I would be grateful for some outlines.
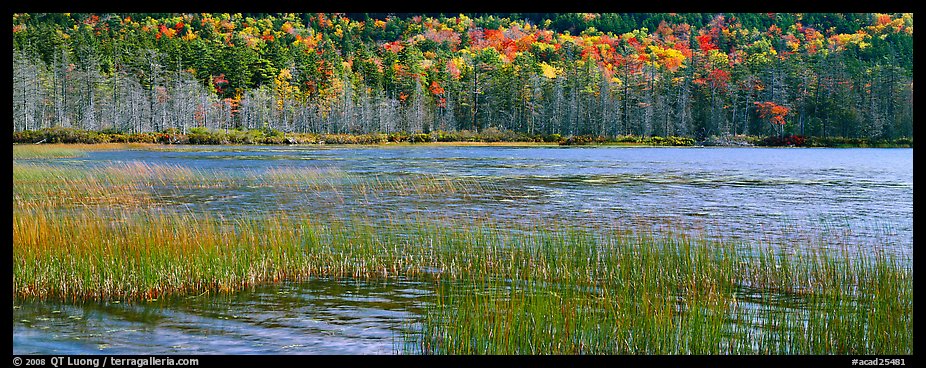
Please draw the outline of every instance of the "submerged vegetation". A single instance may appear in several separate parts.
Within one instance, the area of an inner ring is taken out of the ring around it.
[[[365,178],[332,169],[272,169],[262,173],[222,174],[179,166],[124,163],[82,168],[14,161],[13,180],[13,300],[124,301],[135,303],[176,296],[234,292],[265,284],[322,277],[341,279],[414,279],[433,283],[437,294],[420,323],[420,332],[407,337],[406,353],[496,354],[581,353],[675,354],[913,354],[913,274],[911,257],[848,245],[834,245],[826,239],[785,244],[717,240],[667,229],[659,232],[625,228],[619,225],[586,228],[553,220],[523,224],[478,215],[462,218],[390,216],[384,219],[359,215],[341,216],[266,208],[234,215],[168,208],[162,198],[165,188],[243,187],[280,188],[334,202],[350,195],[371,206],[388,196],[413,196],[440,199],[452,195],[506,195],[505,190],[468,178],[448,178],[437,175],[412,175],[396,178]],[[31,148],[33,157],[67,156],[53,152],[42,154]]]
[[[912,271],[907,260],[880,253],[872,259],[850,260],[827,248],[802,249],[795,254],[767,249],[751,253],[731,244],[718,244],[675,236],[631,236],[614,230],[593,233],[565,228],[499,229],[485,224],[405,223],[383,226],[360,220],[333,222],[281,215],[227,221],[215,216],[130,211],[107,214],[81,209],[50,213],[38,207],[23,206],[14,210],[14,295],[18,298],[54,298],[66,300],[141,300],[209,292],[228,292],[273,282],[323,277],[368,279],[398,277],[434,280],[441,285],[438,302],[424,321],[421,350],[426,353],[819,353],[912,353]],[[776,298],[792,299],[776,306]]]

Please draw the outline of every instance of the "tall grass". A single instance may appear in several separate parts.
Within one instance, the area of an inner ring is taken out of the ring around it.
[[[127,162],[104,166],[82,167],[32,163],[17,163],[13,169],[14,202],[41,201],[47,205],[60,206],[89,205],[152,207],[164,204],[160,197],[188,195],[192,190],[209,189],[224,191],[261,188],[269,190],[284,197],[302,196],[314,202],[343,204],[347,199],[365,204],[380,203],[385,200],[412,197],[416,199],[443,200],[450,194],[463,199],[478,198],[490,194],[507,198],[513,196],[506,188],[469,178],[454,178],[429,174],[413,174],[402,177],[383,175],[361,176],[329,168],[270,169],[264,172],[246,171],[233,174],[185,167],[177,165],[149,164],[141,162]]]
[[[670,239],[636,239],[618,246],[604,246],[596,277],[584,277],[576,273],[551,282],[532,274],[520,279],[495,278],[461,283],[445,282],[438,290],[438,301],[430,308],[413,353],[489,354],[614,354],[834,354],[912,354],[913,308],[912,271],[905,260],[881,254],[869,259],[852,261],[826,250],[809,250],[801,255],[779,252],[744,254],[732,247],[704,244],[694,247]],[[558,262],[580,261],[575,253]],[[738,251],[743,260],[728,257]],[[559,245],[569,248],[571,241]]]
[[[153,145],[147,144],[122,144],[118,143],[86,144],[76,143],[72,144],[54,143],[49,144],[13,144],[13,159],[35,159],[62,158],[85,157],[88,151],[92,151],[122,149],[135,149],[148,147]]]
[[[14,249],[13,286],[15,298],[51,298],[76,301],[120,299],[128,301],[207,292],[221,293],[284,280],[303,280],[313,277],[372,279],[398,277],[442,281],[437,302],[424,320],[419,353],[640,353],[644,354],[809,353],[912,353],[912,271],[900,260],[884,254],[866,260],[848,260],[823,250],[807,250],[797,254],[770,250],[749,255],[734,245],[694,241],[682,236],[632,236],[565,229],[510,231],[479,224],[428,222],[375,225],[361,218],[340,222],[318,222],[307,216],[276,215],[232,220],[210,215],[123,210],[120,217],[82,207],[51,213],[38,206],[14,208]],[[785,295],[797,300],[779,307],[764,298]],[[743,290],[753,290],[760,298],[748,303],[740,300]]]
[[[67,145],[13,145],[13,159],[20,159],[49,158],[58,158],[81,157],[86,155],[86,151],[77,147],[70,147]]]
[[[132,163],[89,168],[14,163],[13,248],[13,295],[14,299],[50,299],[74,301],[113,300],[136,301],[193,294],[234,292],[258,285],[315,278],[384,279],[397,278],[434,281],[438,293],[405,352],[469,354],[606,353],[657,354],[912,354],[913,308],[913,260],[906,256],[844,245],[833,246],[826,237],[782,247],[770,242],[732,242],[662,228],[659,232],[633,231],[615,225],[591,227],[553,221],[508,224],[486,215],[455,219],[430,216],[373,218],[358,216],[329,217],[307,212],[258,211],[230,216],[205,212],[165,211],[154,188],[225,188],[248,185],[289,189],[328,200],[365,198],[369,203],[407,195],[437,199],[447,195],[481,196],[504,189],[469,179],[451,180],[437,176],[361,177],[334,170],[284,169],[226,175],[178,166]]]

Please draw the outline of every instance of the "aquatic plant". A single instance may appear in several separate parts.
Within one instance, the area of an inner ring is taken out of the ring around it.
[[[309,196],[322,201],[376,204],[388,199],[408,197],[438,199],[454,195],[482,198],[491,195],[513,195],[497,183],[435,175],[362,176],[331,169],[275,169],[224,174],[176,165],[156,165],[133,162],[90,167],[78,167],[13,161],[13,299],[135,302],[180,296],[227,293],[273,283],[324,278],[363,280],[409,279],[434,283],[437,294],[419,325],[420,333],[408,336],[402,352],[468,354],[609,353],[646,354],[912,354],[913,308],[913,273],[911,256],[886,252],[873,245],[848,244],[829,235],[840,227],[816,237],[757,240],[693,232],[678,225],[652,229],[625,223],[590,225],[552,219],[530,222],[505,221],[486,214],[444,216],[421,212],[370,217],[350,212],[325,214],[308,211],[280,211],[268,207],[231,215],[171,208],[162,199],[163,194],[209,188],[225,189],[249,186]]]

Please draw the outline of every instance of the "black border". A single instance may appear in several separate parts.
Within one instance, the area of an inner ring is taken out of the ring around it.
[[[404,367],[466,367],[471,368],[475,365],[488,363],[513,366],[537,365],[588,367],[599,366],[641,366],[702,367],[733,366],[773,366],[780,367],[801,366],[866,367],[863,361],[878,362],[887,368],[893,360],[902,360],[904,367],[913,367],[916,361],[913,356],[893,355],[866,356],[854,355],[832,355],[826,356],[804,355],[735,355],[731,356],[689,355],[666,356],[662,355],[587,355],[583,356],[561,355],[542,356],[534,355],[484,355],[480,356],[460,355],[426,356],[354,355],[346,356],[332,355],[151,355],[14,355],[13,359],[45,360],[45,365],[29,365],[28,367],[53,367],[51,359],[82,358],[98,359],[102,368],[105,357],[128,358],[136,359],[150,357],[161,359],[197,359],[199,364],[186,367],[254,367],[288,365],[316,366],[321,367],[344,365],[353,366],[390,366],[394,364]],[[59,364],[57,368],[89,367],[93,366]],[[134,366],[118,366],[107,363],[106,367],[138,367]],[[21,363],[20,367],[28,366]],[[159,367],[153,365],[145,367]]]
[[[166,0],[119,2],[50,2],[40,1],[8,3],[11,13],[69,12],[120,13],[165,12],[189,13],[210,12],[227,13],[250,12],[291,13],[310,12],[381,13],[442,13],[449,16],[461,13],[502,12],[538,13],[543,12],[854,12],[915,12],[914,0],[898,1],[893,0],[867,1],[778,0],[726,2],[713,0],[624,1],[614,0],[508,0],[430,1],[346,0],[327,2],[316,0],[292,2],[280,1],[206,0]],[[150,357],[199,360],[197,367],[213,367],[300,365],[315,366],[397,364],[402,366],[453,367],[490,363],[520,366],[539,365],[587,367],[591,365],[616,366],[668,366],[672,367],[763,366],[787,367],[792,366],[819,366],[854,367],[853,361],[869,361],[875,359],[903,359],[904,366],[912,366],[916,363],[915,355],[736,355],[730,356],[676,355],[514,356],[400,356],[374,355],[349,356],[327,355],[152,355]],[[46,366],[51,366],[51,357],[84,357],[105,359],[105,357],[140,358],[146,355],[15,355],[11,354],[15,368],[15,358],[46,359]],[[914,351],[920,350],[918,340],[914,332]],[[8,30],[12,28],[12,16],[7,16]],[[11,50],[12,39],[8,36],[5,40]],[[12,234],[12,224],[7,222],[8,228]],[[917,207],[914,196],[914,218]],[[5,62],[10,64],[12,59],[8,57]],[[918,68],[914,62],[914,74]]]

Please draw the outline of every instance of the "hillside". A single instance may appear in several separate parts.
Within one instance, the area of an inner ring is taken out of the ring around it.
[[[529,134],[676,136],[699,138],[730,135],[887,138],[912,137],[913,14],[591,14],[587,13],[434,15],[334,14],[13,14],[13,131],[55,127],[132,132],[163,131],[167,129],[273,129],[291,132],[342,134],[483,130],[488,128]]]

